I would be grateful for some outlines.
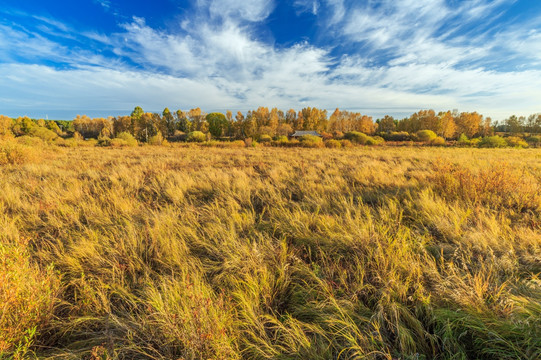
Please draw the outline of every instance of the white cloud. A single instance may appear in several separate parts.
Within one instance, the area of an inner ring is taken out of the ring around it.
[[[246,111],[260,105],[277,106],[285,110],[291,107],[314,106],[330,109],[337,107],[355,109],[374,115],[412,112],[422,108],[476,110],[500,120],[515,112],[523,114],[538,112],[538,100],[541,96],[541,71],[533,65],[540,59],[540,32],[530,23],[520,24],[511,29],[501,29],[497,39],[484,30],[477,34],[464,36],[441,26],[450,18],[477,22],[481,13],[495,11],[496,3],[480,0],[462,3],[462,8],[450,7],[445,0],[380,0],[377,7],[349,5],[340,0],[326,0],[325,5],[334,12],[324,15],[313,1],[297,1],[298,6],[312,5],[309,11],[325,18],[328,26],[334,29],[334,43],[361,49],[336,58],[330,47],[324,48],[305,42],[282,48],[258,39],[252,24],[266,19],[275,5],[272,1],[252,0],[242,4],[232,0],[217,1],[201,0],[194,16],[184,19],[181,32],[152,29],[141,17],[123,25],[121,33],[109,35],[89,32],[81,35],[113,50],[120,57],[113,61],[88,51],[69,49],[47,38],[24,29],[0,28],[0,48],[5,63],[0,66],[0,104],[14,108],[129,109],[136,105],[155,111],[168,107],[189,108],[199,106],[208,111],[229,109]],[[495,71],[486,66],[495,57],[497,47],[505,48],[505,57],[511,59],[528,56],[529,66],[508,71]],[[29,60],[42,59],[69,63],[66,69],[16,63],[15,54],[21,52]],[[215,21],[203,21],[206,10]],[[387,61],[373,61],[384,55]],[[142,70],[138,69],[126,63],[136,63]],[[68,27],[61,31],[71,33]],[[506,2],[499,0],[498,7]]]
[[[255,22],[263,20],[269,16],[274,7],[274,0],[246,0],[242,1],[234,0],[198,0],[199,8],[207,8],[212,18],[225,18],[250,21]]]

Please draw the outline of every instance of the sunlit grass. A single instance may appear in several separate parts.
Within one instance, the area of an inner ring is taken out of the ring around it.
[[[273,358],[324,359],[536,359],[541,357],[541,216],[540,212],[541,154],[533,149],[372,148],[218,148],[194,146],[157,146],[109,148],[51,146],[45,150],[22,144],[35,149],[38,160],[5,162],[0,168],[0,253],[0,298],[2,306],[0,349],[3,357],[197,359]]]

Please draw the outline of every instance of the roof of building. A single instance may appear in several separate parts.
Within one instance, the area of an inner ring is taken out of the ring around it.
[[[321,136],[317,131],[313,130],[308,130],[310,131],[295,131],[295,133],[290,136],[295,137],[300,137],[306,135],[311,135],[320,137]]]

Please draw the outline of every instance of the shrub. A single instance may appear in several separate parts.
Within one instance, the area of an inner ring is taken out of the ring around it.
[[[159,132],[155,135],[149,138],[148,143],[150,145],[155,145],[153,146],[161,145],[165,145],[164,143],[164,139],[162,133],[158,131]]]
[[[496,135],[495,136],[491,136],[485,137],[482,138],[478,145],[479,147],[490,148],[502,148],[507,146],[507,143],[504,138]]]
[[[84,138],[79,132],[75,131],[72,136],[74,140],[79,141],[83,141],[84,139]]]
[[[392,132],[387,134],[383,136],[385,140],[390,141],[408,141],[412,140],[411,135],[407,132],[404,131],[400,132]]]
[[[471,144],[471,142],[465,134],[461,134],[458,139],[457,142],[458,145],[463,146],[470,146]]]
[[[13,164],[21,164],[33,161],[37,157],[33,148],[25,145],[22,145],[16,142],[11,140],[5,141],[0,141],[0,165]]]
[[[120,132],[116,137],[116,139],[121,140],[123,140],[125,143],[126,144],[122,146],[137,146],[138,144],[137,140],[135,139],[133,135],[127,132]]]
[[[189,142],[205,142],[207,139],[207,137],[203,132],[199,131],[194,131],[187,134],[186,140]]]
[[[273,146],[288,146],[288,145],[290,142],[287,136],[277,136],[273,142],[272,143]]]
[[[430,141],[430,145],[435,146],[442,146],[446,145],[446,142],[444,138],[439,136],[431,140]]]
[[[333,139],[333,134],[325,132],[321,132],[321,135],[324,141]]]
[[[235,148],[240,148],[245,147],[245,144],[243,140],[236,140],[229,143],[229,146]]]
[[[48,145],[44,141],[39,138],[33,137],[27,136],[29,135],[26,135],[15,138],[15,141],[20,144],[31,147],[44,147]]]
[[[107,137],[104,137],[97,140],[97,145],[102,147],[106,147],[111,146],[111,139]]]
[[[349,132],[344,135],[344,138],[358,144],[362,144],[362,145],[366,144],[367,140],[368,140],[369,136],[363,133],[355,131],[351,131],[353,132]]]
[[[58,138],[54,143],[55,145],[63,147],[73,148],[79,146],[80,142],[81,141],[78,141],[73,138],[64,139],[62,138]]]
[[[341,148],[342,145],[340,141],[332,139],[325,142],[325,146],[328,148]]]
[[[79,144],[82,146],[89,147],[93,147],[98,145],[98,140],[96,139],[91,138],[91,139],[84,140],[84,141]]]
[[[540,147],[541,145],[541,136],[531,136],[525,139],[528,144],[533,147]]]
[[[115,147],[127,147],[128,145],[126,141],[122,139],[116,138],[110,140],[110,146]]]
[[[300,140],[303,147],[307,147],[314,148],[323,146],[323,142],[321,138],[317,136],[313,135],[303,135]]]
[[[58,136],[55,132],[48,129],[44,127],[39,126],[35,126],[29,131],[29,135],[40,139],[47,142],[51,142],[56,139],[58,138]]]
[[[340,141],[342,147],[345,148],[349,148],[353,147],[353,143],[350,141],[346,139]]]
[[[378,136],[374,136],[372,137],[368,137],[367,142],[366,140],[366,145],[379,145],[384,143],[385,141],[382,137]]]
[[[271,136],[264,134],[265,135],[261,135],[259,139],[259,142],[264,143],[270,143],[272,140]]]
[[[524,148],[528,147],[528,143],[523,139],[519,137],[518,137],[513,136],[505,138],[505,139],[508,145],[512,147],[523,148]]]
[[[421,130],[416,133],[416,136],[418,140],[418,141],[427,142],[429,142],[436,138],[437,138],[437,134],[430,130]]]

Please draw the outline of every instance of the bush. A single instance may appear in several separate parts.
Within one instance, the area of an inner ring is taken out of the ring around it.
[[[15,138],[15,141],[20,144],[31,147],[38,147],[38,148],[47,146],[48,145],[44,141],[39,138],[31,137],[27,135],[23,136],[22,136]]]
[[[342,146],[341,142],[340,141],[331,139],[325,142],[325,146],[328,148],[341,148]]]
[[[478,145],[479,147],[490,148],[500,148],[507,147],[507,143],[505,139],[499,136],[495,135],[496,136],[483,137],[479,143]]]
[[[421,130],[416,133],[416,136],[418,140],[418,141],[425,142],[429,142],[436,138],[437,138],[437,134],[430,130]]]
[[[277,136],[273,142],[272,143],[273,146],[288,146],[290,142],[287,136]]]
[[[342,147],[345,148],[349,148],[353,147],[353,143],[350,141],[346,139],[340,141]]]
[[[471,142],[465,134],[461,134],[458,139],[457,142],[458,145],[463,146],[470,146],[471,144]]]
[[[533,147],[540,147],[541,145],[541,136],[531,136],[525,139],[528,144]]]
[[[243,140],[236,140],[229,143],[230,147],[236,148],[240,148],[245,147],[245,144]]]
[[[512,147],[522,148],[526,148],[528,147],[528,143],[523,139],[519,137],[518,137],[513,136],[505,138],[505,139],[508,145]]]
[[[39,126],[35,126],[29,131],[29,135],[33,137],[36,137],[42,140],[47,142],[51,142],[56,139],[58,138],[58,136],[55,132],[48,129],[44,127]]]
[[[93,138],[85,140],[80,143],[80,146],[91,147],[97,146],[98,144],[98,140]]]
[[[404,131],[400,132],[393,132],[386,134],[383,136],[386,141],[398,141],[396,142],[403,141],[408,141],[412,140],[412,139],[411,135],[407,132]]]
[[[351,141],[355,143],[365,145],[368,140],[369,136],[365,134],[360,132],[352,131],[353,132],[349,132],[344,135],[344,138]]]
[[[21,164],[33,161],[37,157],[33,148],[25,145],[22,145],[16,142],[11,140],[5,141],[0,141],[0,165],[13,164]]]
[[[158,132],[157,134],[153,136],[148,140],[148,144],[157,146],[158,145],[164,145],[164,139],[161,132]]]
[[[303,135],[300,140],[303,147],[305,147],[314,148],[323,146],[323,142],[321,138],[317,136],[313,135]]]
[[[264,134],[265,135],[261,135],[259,139],[259,142],[264,143],[270,143],[272,140],[271,136]]]
[[[111,140],[112,139],[105,137],[97,140],[97,146],[106,147],[111,146]]]
[[[330,140],[334,138],[333,135],[333,134],[325,132],[321,132],[321,135],[324,141]]]
[[[199,131],[194,131],[187,134],[186,141],[191,142],[205,142],[207,139],[207,137],[203,132]]]
[[[127,132],[120,132],[116,137],[116,139],[125,141],[125,145],[121,145],[124,146],[137,146],[138,144],[137,140],[135,139],[133,135]]]
[[[366,145],[379,145],[384,143],[385,141],[382,137],[378,136],[374,136],[372,137],[368,137],[367,142],[366,140]]]
[[[73,148],[79,146],[80,142],[76,140],[73,138],[64,139],[62,138],[58,138],[54,143],[55,145],[63,147]]]
[[[439,136],[431,140],[430,141],[430,145],[435,146],[442,146],[446,145],[446,142],[444,138]]]

